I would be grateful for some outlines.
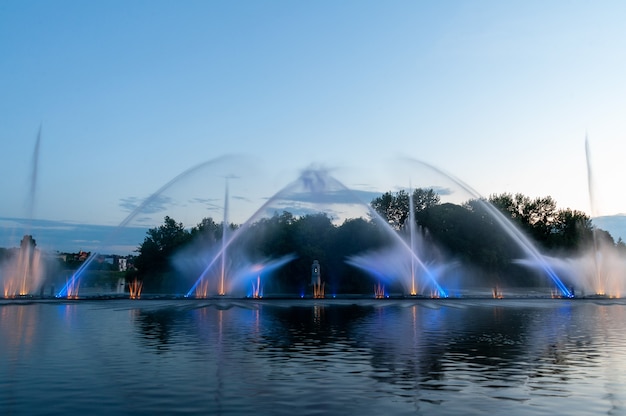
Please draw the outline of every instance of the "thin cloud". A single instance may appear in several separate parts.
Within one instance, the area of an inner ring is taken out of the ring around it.
[[[163,195],[153,197],[151,201],[142,208],[141,212],[145,214],[153,214],[165,211],[175,204],[172,198]],[[124,211],[133,212],[141,206],[145,199],[133,196],[120,199],[119,205]]]
[[[124,227],[103,225],[83,224],[63,221],[43,220],[32,220],[8,218],[0,218],[0,224],[11,224],[11,227],[0,227],[0,247],[7,248],[18,247],[24,235],[32,235],[38,247],[44,250],[66,252],[76,252],[80,250],[97,251],[109,254],[118,254],[123,255],[130,254],[145,238],[147,227]],[[124,247],[129,249],[119,250]]]
[[[151,224],[154,222],[154,218],[150,217],[138,217],[133,220],[133,222],[140,224]]]
[[[210,211],[219,211],[223,210],[223,201],[216,198],[194,198],[188,201],[192,204],[197,204],[204,205],[205,208]]]
[[[249,198],[244,196],[239,196],[235,195],[231,197],[234,200],[238,200],[246,202],[251,202],[253,201]]]

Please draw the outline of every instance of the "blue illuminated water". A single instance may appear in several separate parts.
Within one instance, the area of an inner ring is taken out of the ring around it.
[[[557,299],[321,300],[162,300],[0,301],[0,413],[10,415],[60,415],[64,414],[129,415],[178,414],[263,414],[286,415],[345,414],[365,415],[466,414],[626,414],[626,300]]]

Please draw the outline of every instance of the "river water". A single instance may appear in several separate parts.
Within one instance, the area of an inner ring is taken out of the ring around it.
[[[164,300],[0,301],[0,415],[63,415],[68,414],[123,415],[186,414],[221,415],[237,414],[308,415],[522,414],[527,415],[626,414],[626,300],[561,299],[331,300]]]

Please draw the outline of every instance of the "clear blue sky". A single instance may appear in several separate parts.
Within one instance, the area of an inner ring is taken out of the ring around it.
[[[40,124],[42,129],[33,217],[37,219],[111,225],[119,224],[137,204],[176,176],[196,164],[228,154],[247,155],[226,170],[216,169],[173,187],[161,196],[168,209],[154,213],[153,224],[158,224],[167,213],[190,227],[206,216],[221,217],[209,207],[224,197],[224,175],[238,176],[230,182],[232,221],[240,223],[310,164],[328,167],[349,188],[382,193],[409,184],[406,176],[391,175],[394,157],[401,156],[423,160],[459,177],[483,195],[506,192],[553,197],[561,208],[578,209],[597,216],[626,213],[624,191],[626,143],[626,2],[618,1],[214,1],[51,1],[7,0],[0,2],[0,168],[2,200],[0,216],[24,218],[28,212],[34,144]],[[588,194],[584,136],[588,135],[591,148],[596,212],[592,213]],[[414,178],[413,185],[439,185]]]

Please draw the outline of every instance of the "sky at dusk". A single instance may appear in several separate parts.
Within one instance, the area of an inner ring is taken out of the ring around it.
[[[0,216],[2,247],[20,240],[22,218],[35,230],[78,226],[149,227],[161,224],[165,214],[191,227],[207,216],[240,224],[265,210],[299,209],[310,203],[326,204],[333,217],[352,216],[356,200],[367,202],[379,194],[409,187],[433,187],[453,199],[466,192],[437,169],[459,179],[482,196],[507,192],[535,197],[552,196],[560,208],[578,209],[611,225],[612,235],[626,239],[624,190],[626,143],[626,3],[621,1],[315,1],[51,1],[7,0],[0,2]],[[306,193],[307,171],[337,181],[331,192],[352,195],[341,206]],[[79,241],[101,242],[97,236],[67,235],[67,250],[81,248]]]

